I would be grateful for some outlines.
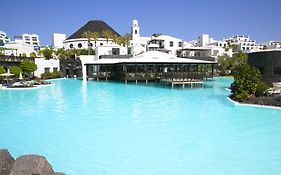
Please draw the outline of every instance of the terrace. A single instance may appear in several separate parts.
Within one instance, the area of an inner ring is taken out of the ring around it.
[[[199,60],[184,58],[178,58],[171,55],[159,52],[154,51],[152,52],[147,52],[141,55],[134,57],[130,59],[101,59],[97,60],[92,63],[87,63],[86,65],[87,79],[92,79],[96,80],[103,79],[107,80],[110,79],[119,81],[123,81],[126,83],[129,81],[136,81],[134,82],[143,81],[147,82],[150,81],[161,81],[165,80],[181,82],[196,82],[205,80],[213,77],[213,65],[217,63],[210,61]]]
[[[0,56],[0,62],[7,62],[18,63],[24,60],[34,61],[34,58],[28,57],[22,57],[14,56],[10,56],[2,55],[4,56]]]

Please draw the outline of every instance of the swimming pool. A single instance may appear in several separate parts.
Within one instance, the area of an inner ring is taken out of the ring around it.
[[[115,83],[109,82],[96,82],[90,81],[86,83],[73,79],[57,80],[55,86],[30,90],[18,91],[0,90],[0,148],[7,148],[14,157],[32,153],[45,156],[52,165],[55,171],[61,171],[69,174],[90,175],[181,175],[185,174],[194,175],[236,175],[240,174],[255,175],[275,175],[281,173],[281,110],[254,107],[236,106],[225,98],[230,94],[225,89],[231,83],[231,79],[217,78],[213,81],[209,81],[205,89],[178,89],[164,88],[152,85]]]

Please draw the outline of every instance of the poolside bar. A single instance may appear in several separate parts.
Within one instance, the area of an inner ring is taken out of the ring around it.
[[[158,54],[157,56],[154,51],[153,53],[146,53],[135,58],[127,59],[100,59],[90,63],[85,64],[87,76],[87,80],[109,80],[122,81],[126,83],[130,81],[138,82],[139,81],[149,82],[150,81],[155,81],[166,84],[170,84],[171,86],[178,85],[191,85],[202,84],[204,80],[206,80],[209,78],[213,78],[213,69],[216,62],[199,60],[183,58],[174,57],[168,54],[155,52]]]

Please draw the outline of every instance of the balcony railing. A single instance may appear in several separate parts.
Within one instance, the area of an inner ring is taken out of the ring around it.
[[[9,56],[0,56],[0,62],[21,62],[25,60],[34,61],[34,58],[28,57],[23,57]]]
[[[88,76],[88,78],[93,78],[97,79],[98,78],[102,79],[111,78],[113,74],[110,72],[92,72],[94,73],[90,73]]]

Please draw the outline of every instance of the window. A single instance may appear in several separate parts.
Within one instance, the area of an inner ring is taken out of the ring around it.
[[[118,48],[112,48],[112,54],[115,55],[120,55],[120,49]]]
[[[82,44],[80,42],[78,45],[78,48],[82,48]]]
[[[178,47],[182,47],[182,42],[179,42],[178,45]]]
[[[55,67],[54,66],[53,71],[58,71],[58,69],[59,68]]]
[[[281,75],[281,67],[274,67],[273,72],[274,75]]]
[[[173,41],[170,41],[170,47],[173,47]]]
[[[70,48],[73,48],[73,44],[70,44]]]
[[[50,68],[48,67],[45,68],[45,73],[50,72]]]
[[[37,37],[32,37],[33,42],[34,41],[37,41]]]
[[[135,32],[136,35],[138,33],[136,29]]]

